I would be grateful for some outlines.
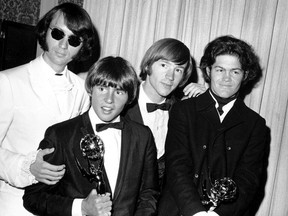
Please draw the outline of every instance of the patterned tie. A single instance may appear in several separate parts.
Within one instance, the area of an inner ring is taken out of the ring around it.
[[[109,128],[111,128],[120,129],[120,130],[124,128],[124,122],[117,122],[113,123],[104,123],[96,124],[96,131],[99,132],[100,132]]]
[[[165,110],[166,110],[166,111],[170,109],[171,105],[172,104],[166,103],[159,104],[151,103],[147,103],[146,106],[148,112],[152,112],[158,109]]]

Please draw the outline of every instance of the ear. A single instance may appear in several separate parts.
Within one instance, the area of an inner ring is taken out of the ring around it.
[[[206,67],[206,71],[209,78],[211,78],[211,71],[209,67]]]
[[[248,71],[244,71],[244,76],[243,80],[244,82],[247,78],[249,73]]]

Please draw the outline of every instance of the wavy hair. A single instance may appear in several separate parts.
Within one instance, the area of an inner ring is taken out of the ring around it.
[[[250,45],[242,40],[236,38],[232,36],[227,35],[221,36],[208,43],[204,50],[204,54],[201,59],[200,64],[200,68],[203,73],[204,78],[207,83],[210,83],[210,78],[207,72],[207,67],[211,69],[212,66],[215,62],[217,56],[222,55],[231,55],[236,56],[239,60],[241,67],[244,72],[246,77],[242,83],[242,85],[246,85],[249,82],[251,82],[257,79],[261,76],[262,72],[261,65],[260,67],[259,59],[251,45]]]
[[[42,17],[36,26],[36,32],[37,38],[41,47],[44,51],[48,51],[48,48],[46,40],[46,35],[51,22],[55,16],[55,14],[59,12],[59,13],[63,14],[65,23],[67,25],[68,29],[72,31],[76,36],[81,37],[83,41],[82,44],[83,44],[77,55],[74,58],[74,60],[81,61],[87,60],[88,58],[92,56],[93,50],[97,44],[97,32],[95,26],[94,26],[88,13],[84,9],[77,5],[72,3],[63,3],[53,8]]]

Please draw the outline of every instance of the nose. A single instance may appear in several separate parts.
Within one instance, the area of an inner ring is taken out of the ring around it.
[[[108,104],[112,104],[114,101],[114,92],[110,87],[106,94],[105,98],[105,102],[110,103]]]
[[[166,78],[172,81],[174,80],[174,75],[175,71],[174,68],[169,68],[166,73]]]
[[[69,38],[66,37],[62,38],[59,42],[59,46],[64,49],[67,49],[68,47],[68,39]]]
[[[230,81],[231,77],[231,72],[228,70],[226,70],[223,76],[223,79],[226,81]]]

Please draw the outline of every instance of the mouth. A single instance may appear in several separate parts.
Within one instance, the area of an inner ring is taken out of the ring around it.
[[[111,107],[103,106],[102,109],[105,114],[110,114],[113,110]]]
[[[60,57],[65,57],[66,55],[67,54],[62,52],[56,51],[55,50],[56,55]]]
[[[162,85],[165,87],[170,88],[174,85],[171,83],[170,83],[162,82]]]

